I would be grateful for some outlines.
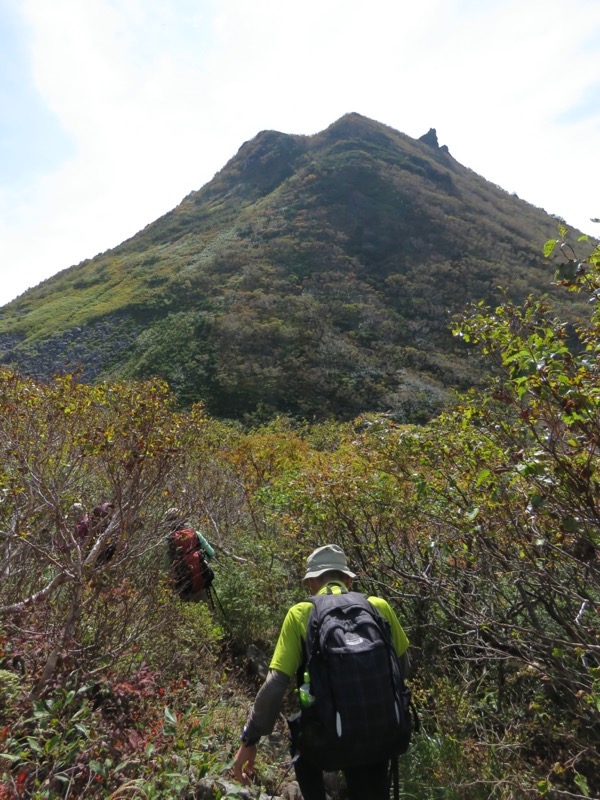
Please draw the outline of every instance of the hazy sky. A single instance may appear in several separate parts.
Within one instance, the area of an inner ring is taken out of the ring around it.
[[[498,185],[592,235],[600,235],[600,227],[588,221],[600,215],[600,2],[593,0],[354,0],[0,0],[0,305],[58,271],[121,243],[205,184],[247,140],[266,128],[297,134],[315,134],[347,112],[358,112],[417,138],[433,127],[456,159]]]

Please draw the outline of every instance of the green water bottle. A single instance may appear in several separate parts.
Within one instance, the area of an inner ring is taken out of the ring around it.
[[[304,683],[300,686],[299,691],[299,697],[302,708],[307,708],[313,705],[315,701],[314,696],[310,692],[310,677],[308,671],[304,671]]]

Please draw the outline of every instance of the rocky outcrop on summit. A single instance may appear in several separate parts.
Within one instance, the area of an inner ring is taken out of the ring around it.
[[[430,128],[428,132],[420,137],[418,140],[432,147],[439,148],[439,144],[437,136],[437,132],[435,128]]]
[[[419,138],[419,141],[424,143],[431,147],[439,150],[444,153],[449,153],[449,148],[445,145],[440,146],[438,141],[437,132],[435,128],[430,128],[428,132]]]

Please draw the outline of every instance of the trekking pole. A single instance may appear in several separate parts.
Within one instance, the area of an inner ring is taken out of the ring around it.
[[[207,600],[210,606],[213,611],[215,610],[215,604],[213,594],[210,586],[206,590],[206,592]]]
[[[211,601],[213,609],[215,609],[215,599],[217,604],[224,619],[227,619],[224,609],[213,586],[208,588],[208,595]]]
[[[296,754],[290,761],[279,783],[276,787],[274,791],[269,800],[274,800],[278,793],[283,783],[290,771],[292,767],[298,759],[300,754]]]
[[[215,604],[213,594],[210,586],[206,590],[206,598],[209,605],[214,612],[215,609]]]

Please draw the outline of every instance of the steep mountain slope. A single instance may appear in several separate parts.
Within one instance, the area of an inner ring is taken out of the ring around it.
[[[479,379],[478,367],[449,333],[450,316],[471,300],[495,301],[501,287],[515,300],[548,291],[552,272],[540,253],[545,240],[556,233],[556,219],[463,168],[438,141],[433,129],[419,141],[357,114],[346,115],[318,135],[307,137],[264,131],[248,142],[210,182],[174,209],[116,248],[62,272],[19,297],[0,311],[0,361],[39,377],[80,366],[83,378],[164,376],[184,404],[203,399],[213,413],[224,416],[267,415],[281,411],[303,416],[352,416],[364,410],[388,410],[403,419],[424,419],[448,399],[450,388],[470,386]],[[576,299],[568,313],[578,316]]]

